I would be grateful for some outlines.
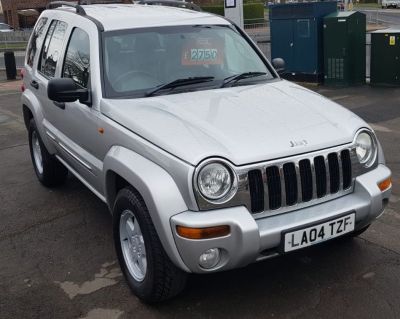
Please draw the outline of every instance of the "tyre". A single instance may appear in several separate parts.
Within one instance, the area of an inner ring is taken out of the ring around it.
[[[68,170],[52,155],[48,151],[43,143],[38,131],[34,120],[32,119],[29,125],[29,146],[30,150],[31,158],[35,172],[39,180],[44,186],[49,187],[53,187],[58,186],[64,183],[66,179],[68,174]]]
[[[140,195],[132,187],[127,187],[118,192],[113,211],[113,233],[116,251],[120,266],[129,286],[135,295],[147,303],[154,303],[169,299],[175,296],[182,291],[185,286],[187,274],[175,266],[169,258],[163,248],[146,206]]]

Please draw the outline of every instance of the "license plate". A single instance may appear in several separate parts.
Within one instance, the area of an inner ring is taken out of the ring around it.
[[[284,252],[288,252],[299,249],[303,248],[323,242],[343,235],[353,231],[355,226],[355,213],[353,213],[320,224],[314,225],[309,227],[288,232],[284,234]]]

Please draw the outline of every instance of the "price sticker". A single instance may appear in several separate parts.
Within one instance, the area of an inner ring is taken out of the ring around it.
[[[182,59],[181,63],[186,66],[193,65],[218,65],[223,64],[224,54],[223,45],[215,39],[207,38],[208,39],[201,38],[190,41],[187,45],[184,46],[182,53]]]

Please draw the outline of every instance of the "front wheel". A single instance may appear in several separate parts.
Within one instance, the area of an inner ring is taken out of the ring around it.
[[[128,187],[123,189],[118,193],[113,210],[113,231],[116,250],[120,266],[129,286],[136,296],[146,302],[151,303],[159,302],[173,297],[179,293],[185,286],[187,274],[175,266],[169,258],[163,248],[146,206],[139,194],[132,187]]]

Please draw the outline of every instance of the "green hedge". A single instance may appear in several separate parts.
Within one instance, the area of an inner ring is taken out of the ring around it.
[[[246,3],[243,5],[244,17],[245,23],[260,23],[264,21],[264,8],[263,3]],[[224,16],[224,9],[223,5],[208,5],[204,6],[201,7],[204,11]]]
[[[247,19],[248,21],[246,22],[251,23],[262,23],[264,20],[264,5],[261,3],[245,3],[243,7],[245,24]]]
[[[224,16],[224,6],[222,5],[208,5],[206,6],[201,6],[202,10],[210,13],[217,14],[223,16]]]

